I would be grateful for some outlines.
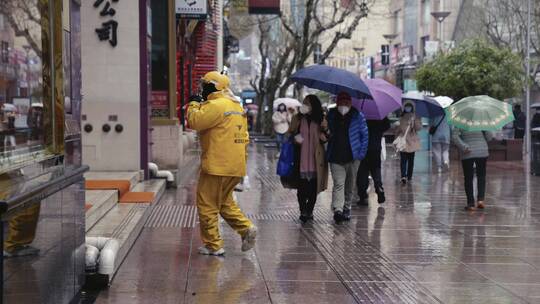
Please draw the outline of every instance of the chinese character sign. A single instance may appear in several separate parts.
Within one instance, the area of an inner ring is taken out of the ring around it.
[[[99,13],[101,17],[111,18],[107,21],[102,23],[100,28],[96,28],[95,31],[100,41],[108,41],[112,47],[116,47],[118,43],[118,38],[117,34],[118,28],[119,23],[112,18],[116,15],[116,11],[112,6],[120,0],[110,0],[112,1],[104,0],[95,0],[94,5],[93,3],[94,8],[101,10]]]

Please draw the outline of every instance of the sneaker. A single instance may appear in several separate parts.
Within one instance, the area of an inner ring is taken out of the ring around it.
[[[478,201],[477,206],[478,209],[485,209],[485,205],[483,201]]]
[[[343,215],[342,216],[344,221],[350,221],[351,219],[351,210],[346,208],[344,208],[343,213]]]
[[[378,203],[381,204],[385,203],[386,199],[385,196],[385,192],[383,191],[377,193],[378,197]]]
[[[341,221],[342,223],[344,219],[342,211],[336,211],[334,214],[334,220],[336,223],[337,224],[341,224]]]
[[[213,251],[209,249],[205,246],[203,246],[198,249],[199,254],[203,255],[216,256],[222,256],[225,254],[225,250],[222,248],[219,249],[215,251]]]
[[[34,247],[27,245],[16,249],[13,251],[9,252],[4,250],[2,255],[6,258],[19,257],[30,256],[34,256],[39,254],[40,250]]]
[[[407,183],[407,178],[403,177],[401,179],[401,183],[404,185],[408,184]]]
[[[252,226],[242,238],[242,248],[241,248],[243,252],[247,251],[253,248],[256,242],[257,228],[256,226]]]

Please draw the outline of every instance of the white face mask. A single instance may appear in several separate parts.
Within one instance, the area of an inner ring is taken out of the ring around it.
[[[348,106],[338,106],[338,111],[344,116],[350,111],[350,107]]]
[[[311,107],[309,105],[303,104],[300,108],[300,113],[305,114],[303,115],[308,114],[311,112]]]
[[[407,113],[413,112],[412,111],[412,107],[408,106],[404,108],[404,112]]]

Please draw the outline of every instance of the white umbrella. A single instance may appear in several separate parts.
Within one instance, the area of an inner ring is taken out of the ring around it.
[[[427,96],[422,93],[418,91],[408,91],[407,93],[403,93],[402,95],[402,99],[405,100],[425,101],[431,101],[435,100],[431,97]]]
[[[445,96],[438,96],[433,98],[444,108],[447,108],[449,106],[453,103],[453,99],[449,97]]]
[[[17,110],[16,106],[12,104],[6,103],[4,105],[3,103],[2,109],[3,111],[12,112],[16,112]]]
[[[287,108],[296,108],[301,106],[301,104],[298,100],[291,98],[279,98],[275,100],[274,99],[273,106],[274,110],[277,109],[280,104],[285,104]]]

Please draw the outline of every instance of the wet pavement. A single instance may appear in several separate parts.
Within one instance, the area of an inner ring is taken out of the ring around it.
[[[275,173],[275,152],[259,145],[252,147],[249,163],[251,190],[238,195],[240,206],[259,228],[259,237],[255,250],[245,253],[240,252],[240,239],[227,225],[223,224],[226,254],[224,258],[199,256],[196,250],[201,244],[194,212],[196,176],[187,179],[178,190],[168,192],[154,211],[147,225],[118,272],[109,290],[100,293],[97,303],[408,303],[540,303],[540,178],[527,176],[521,163],[488,163],[487,210],[468,213],[462,209],[466,204],[460,163],[453,162],[451,172],[444,174],[432,173],[428,153],[417,154],[415,177],[411,184],[403,186],[398,183],[398,161],[391,157],[383,164],[387,203],[379,205],[373,192],[368,207],[353,207],[351,222],[340,225],[333,224],[330,208],[331,190],[319,195],[314,222],[303,226],[299,223],[295,192],[283,189]]]

